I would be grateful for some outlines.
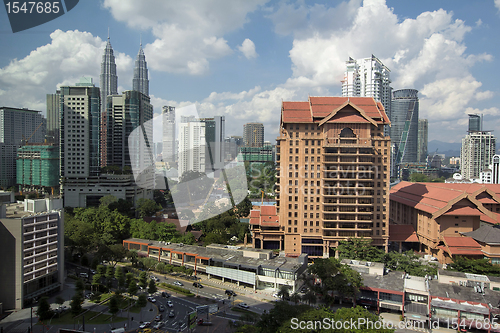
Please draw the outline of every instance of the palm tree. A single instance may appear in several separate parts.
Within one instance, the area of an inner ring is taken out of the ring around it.
[[[302,298],[298,292],[294,292],[290,297],[290,299],[296,306],[297,304]]]
[[[310,290],[301,298],[308,303],[310,306],[312,302],[314,305],[317,301],[317,299],[315,293],[311,290]]]
[[[287,285],[281,285],[277,294],[282,300],[289,299],[290,295],[289,290],[289,286]]]

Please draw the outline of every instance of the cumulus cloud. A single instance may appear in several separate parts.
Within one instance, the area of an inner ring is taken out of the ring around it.
[[[336,96],[341,94],[340,88],[345,69],[345,63],[350,57],[357,59],[369,57],[374,54],[390,69],[393,89],[414,88],[419,90],[422,98],[421,105],[422,114],[428,117],[430,122],[439,122],[456,117],[462,117],[467,107],[475,102],[493,97],[493,92],[480,90],[482,84],[471,75],[470,69],[475,63],[493,60],[490,54],[474,54],[466,48],[464,37],[473,30],[463,20],[453,17],[453,13],[442,9],[424,12],[414,18],[401,18],[386,4],[385,0],[364,0],[362,4],[357,0],[343,2],[334,8],[326,8],[322,5],[307,6],[303,1],[296,4],[280,3],[274,7],[270,7],[271,13],[267,15],[275,25],[276,33],[294,35],[293,47],[290,51],[293,74],[284,85],[291,89],[325,90],[327,86]],[[322,13],[331,17],[342,16],[338,24],[321,20]],[[294,22],[287,22],[287,16],[294,18]]]
[[[496,6],[499,10],[500,8],[500,0],[494,0],[495,8]]]
[[[227,33],[241,28],[248,20],[247,15],[262,5],[268,0],[247,0],[224,2],[213,0],[199,2],[192,0],[177,2],[158,0],[151,0],[138,2],[134,0],[104,0],[104,7],[108,9],[116,20],[124,22],[131,27],[144,30],[151,30],[156,39],[153,43],[146,45],[144,49],[148,59],[148,65],[150,69],[176,73],[187,73],[193,75],[203,74],[208,72],[210,60],[225,57],[233,52],[227,41],[223,36]]]
[[[38,48],[22,59],[14,59],[6,66],[0,69],[0,81],[2,100],[2,104],[17,107],[26,107],[38,110],[46,110],[46,94],[55,93],[58,86],[65,85],[72,85],[79,81],[81,76],[93,77],[95,85],[99,85],[100,64],[106,42],[88,32],[55,30],[51,35],[51,43]],[[115,52],[118,76],[131,82],[132,74],[132,59],[124,54]]]
[[[255,50],[255,44],[248,38],[243,41],[242,45],[238,46],[238,50],[243,53],[244,56],[248,59],[256,58],[258,55]]]

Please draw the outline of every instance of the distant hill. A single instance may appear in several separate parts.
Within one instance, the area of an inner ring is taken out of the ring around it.
[[[432,140],[428,142],[428,154],[432,154],[436,152],[436,148],[438,153],[443,154],[447,157],[453,157],[451,156],[460,157],[461,143],[452,143],[444,142],[437,140]]]

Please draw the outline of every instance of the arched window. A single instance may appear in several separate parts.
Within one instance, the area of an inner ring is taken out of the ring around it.
[[[343,138],[352,138],[356,137],[356,136],[351,128],[347,127],[341,130],[340,137]]]

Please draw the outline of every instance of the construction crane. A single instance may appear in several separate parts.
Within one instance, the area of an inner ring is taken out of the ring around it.
[[[40,123],[34,131],[27,140],[24,136],[25,135],[22,135],[25,141],[23,145],[27,145],[28,143],[40,127],[42,126],[43,122],[40,122]]]

